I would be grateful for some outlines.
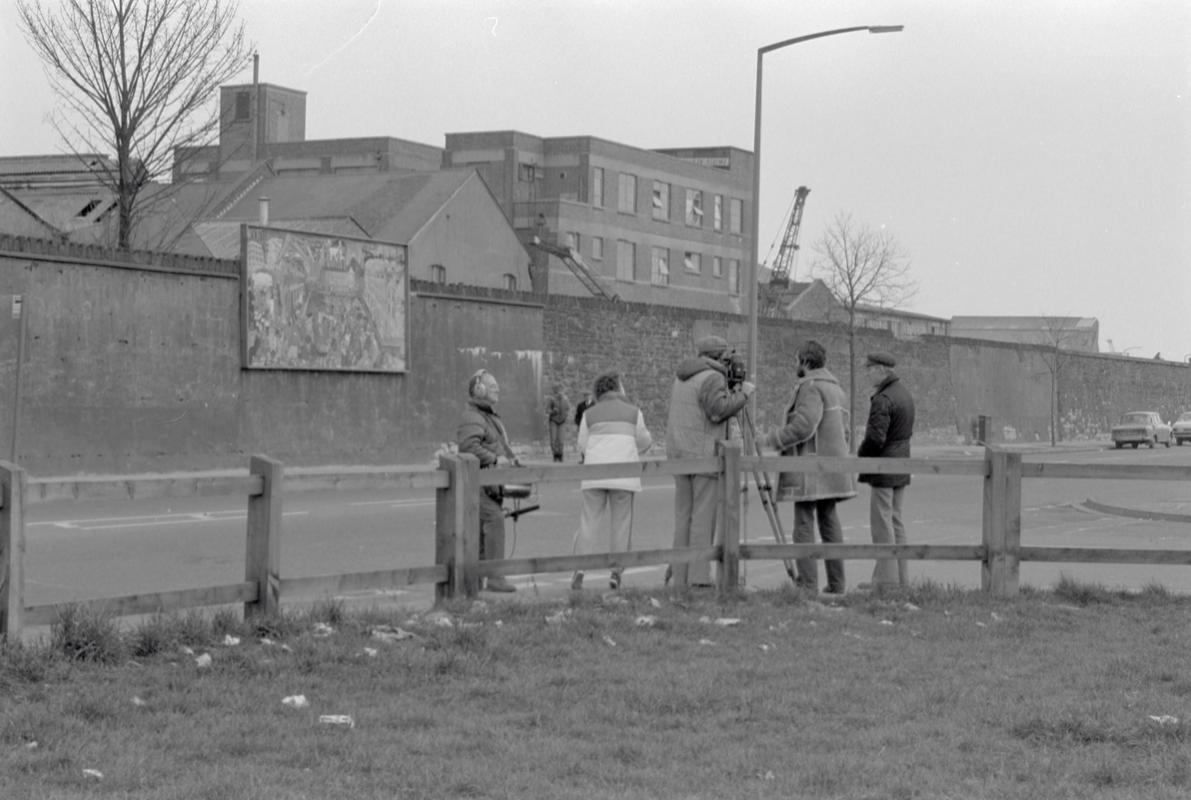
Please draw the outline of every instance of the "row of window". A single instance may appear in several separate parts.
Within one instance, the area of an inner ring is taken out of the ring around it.
[[[698,189],[684,188],[683,221],[687,227],[701,228],[705,227],[704,192]],[[629,173],[618,173],[618,186],[617,210],[621,213],[637,215],[637,202],[638,180],[636,175]],[[651,215],[654,220],[671,221],[671,183],[654,179],[652,189]],[[742,235],[743,223],[743,201],[738,198],[728,198],[727,211],[727,229],[730,234]],[[605,207],[604,186],[604,168],[594,167],[592,173],[590,200],[594,207]],[[715,231],[723,231],[725,211],[724,195],[714,194],[712,198],[711,228]]]
[[[636,243],[625,240],[617,240],[617,276],[618,280],[633,281],[638,280],[636,264]],[[653,246],[651,250],[650,282],[656,285],[670,285],[670,266],[671,252],[669,248]],[[685,272],[693,274],[702,274],[704,261],[703,254],[697,251],[683,250],[682,267]],[[727,277],[729,291],[734,294],[739,292],[740,259],[727,259]],[[604,257],[604,238],[600,236],[589,236],[589,250],[592,261],[602,261]],[[725,278],[724,259],[720,256],[712,256],[710,260],[711,275],[716,278]],[[568,232],[566,236],[566,245],[578,253],[582,253],[580,233]]]

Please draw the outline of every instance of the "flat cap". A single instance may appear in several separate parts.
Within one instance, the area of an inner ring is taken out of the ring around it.
[[[728,349],[728,343],[721,337],[713,335],[710,335],[699,338],[695,343],[699,355],[708,355],[717,357]]]
[[[866,358],[866,365],[877,365],[891,368],[896,366],[896,361],[892,355],[882,352],[868,354]]]

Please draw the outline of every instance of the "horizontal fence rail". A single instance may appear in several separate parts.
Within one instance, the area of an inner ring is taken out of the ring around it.
[[[983,590],[1005,597],[1017,593],[1020,562],[1047,562],[1191,565],[1191,550],[1174,550],[1022,546],[1021,541],[1021,481],[1034,478],[1191,481],[1191,466],[1023,462],[1019,453],[988,445],[982,458],[905,458],[743,456],[739,443],[722,442],[717,457],[680,460],[652,459],[617,464],[504,467],[480,470],[474,456],[442,455],[437,467],[345,467],[284,469],[281,463],[264,456],[252,456],[248,469],[118,477],[29,478],[20,467],[0,460],[0,637],[20,630],[23,625],[48,625],[69,607],[82,606],[117,616],[164,612],[196,607],[242,604],[246,614],[274,612],[281,602],[421,584],[434,585],[436,600],[473,595],[487,576],[716,561],[721,590],[737,586],[740,561],[758,560],[891,558],[980,562]],[[31,606],[24,605],[25,504],[47,502],[220,496],[247,497],[245,581],[217,586]],[[685,474],[716,474],[722,477],[719,504],[724,523],[722,541],[714,546],[479,561],[479,498],[482,487],[621,477],[675,476]],[[903,474],[979,478],[983,483],[981,543],[965,545],[899,544],[749,544],[741,541],[742,491],[749,479],[781,472]],[[380,488],[433,490],[435,494],[435,564],[343,574],[282,577],[279,573],[283,494],[287,492]]]

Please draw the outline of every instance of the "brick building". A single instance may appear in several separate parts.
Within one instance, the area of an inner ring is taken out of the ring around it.
[[[582,262],[622,300],[739,313],[747,309],[741,293],[749,247],[752,154],[729,146],[649,151],[589,136],[544,138],[514,131],[446,134],[443,167],[474,167],[483,176],[523,241],[529,242],[535,237],[578,252]],[[561,259],[530,248],[547,279],[549,294],[586,296],[591,292]]]

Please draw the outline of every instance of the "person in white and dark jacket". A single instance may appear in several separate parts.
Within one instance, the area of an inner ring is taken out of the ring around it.
[[[634,462],[652,445],[652,437],[645,424],[642,412],[625,398],[623,386],[617,373],[605,373],[596,378],[593,391],[595,402],[585,410],[579,426],[578,445],[585,465]],[[574,540],[574,553],[581,554],[600,552],[623,552],[631,549],[634,495],[641,490],[640,476],[582,480],[581,485],[583,501],[579,527]],[[619,589],[623,569],[614,564],[609,581],[611,589]],[[582,589],[583,571],[576,571],[572,579],[572,590]],[[606,549],[599,542],[601,532],[607,526],[611,530]]]

